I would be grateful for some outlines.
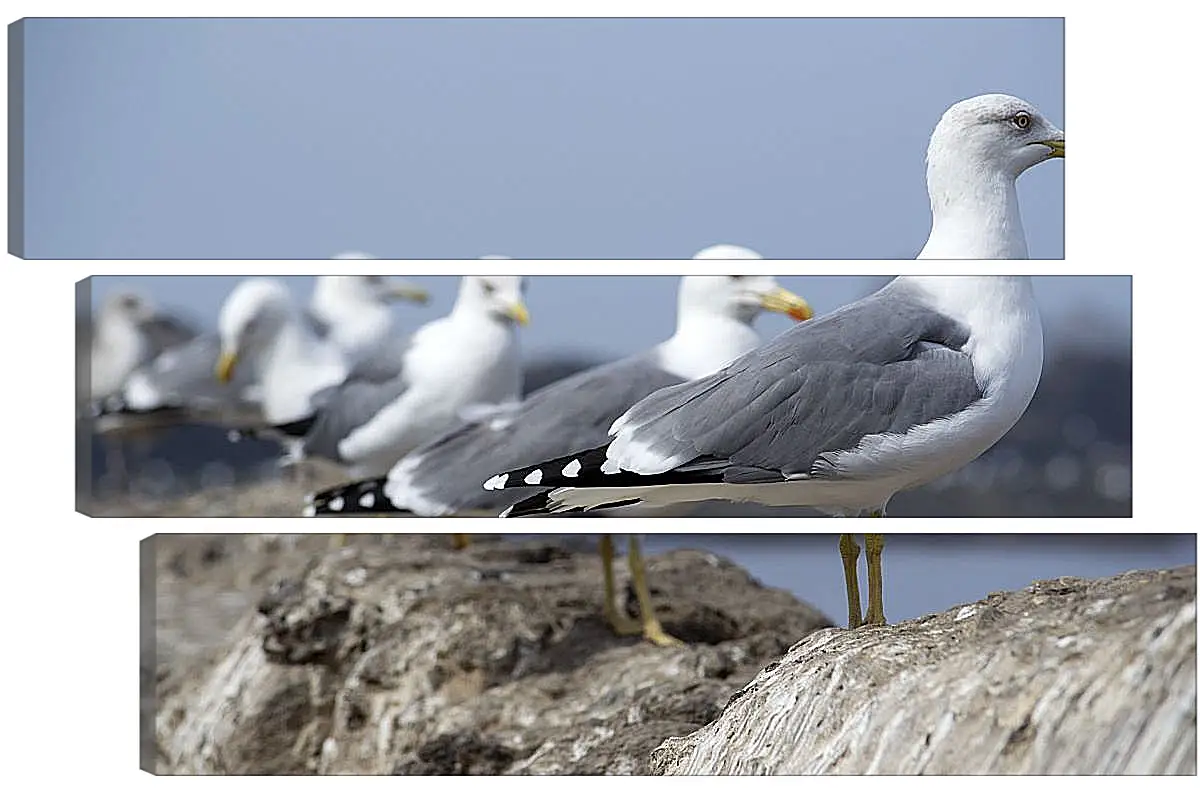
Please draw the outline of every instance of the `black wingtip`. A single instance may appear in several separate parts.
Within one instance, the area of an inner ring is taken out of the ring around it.
[[[304,510],[304,516],[321,516],[374,515],[396,513],[406,511],[392,504],[384,492],[385,475],[366,480],[342,485],[319,492],[312,496]]]
[[[507,508],[500,516],[504,518],[513,518],[544,515],[553,512],[549,491],[545,491],[526,499],[522,500]]]
[[[535,487],[569,487],[586,480],[591,473],[599,472],[606,459],[607,446],[575,453],[546,461],[535,465],[517,468],[493,476],[483,483],[483,488],[488,491]]]
[[[287,437],[294,438],[303,438],[311,431],[316,422],[316,414],[307,417],[276,425],[271,429]]]

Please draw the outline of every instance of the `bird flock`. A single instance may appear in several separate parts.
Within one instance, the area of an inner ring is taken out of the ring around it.
[[[1041,323],[1028,276],[901,276],[867,297],[821,315],[769,276],[709,275],[681,278],[673,336],[639,353],[568,376],[524,396],[518,330],[532,321],[521,276],[464,276],[451,312],[404,335],[392,329],[392,302],[426,302],[424,290],[397,277],[320,276],[306,308],[278,280],[245,279],[224,299],[215,333],[171,329],[146,298],[126,291],[106,299],[92,324],[86,419],[101,434],[187,420],[279,442],[282,465],[298,469],[313,461],[337,467],[346,480],[308,495],[296,510],[309,515],[518,516],[664,508],[713,499],[815,509],[837,516],[882,516],[892,495],[962,467],[994,445],[1026,411],[1042,372]],[[1021,173],[1046,160],[1065,157],[1065,135],[1027,101],[993,93],[954,103],[935,126],[925,158],[933,227],[917,259],[1020,259],[1028,256],[1015,185]],[[880,534],[867,535],[868,604],[864,618],[858,588],[858,544],[850,534],[840,538],[850,626],[884,623]],[[618,614],[612,587],[612,541],[605,535],[606,617],[618,633],[637,631],[658,645],[674,643],[652,613],[637,536],[631,537],[628,556],[642,616],[636,624]],[[763,343],[753,325],[762,313],[786,314],[797,324]],[[760,257],[746,248],[718,244],[693,256],[732,262]]]

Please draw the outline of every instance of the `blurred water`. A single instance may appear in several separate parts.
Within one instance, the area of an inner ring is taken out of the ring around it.
[[[982,599],[991,591],[1020,589],[1035,580],[1071,576],[1097,579],[1133,569],[1167,568],[1196,563],[1196,534],[1120,535],[1116,534],[1010,535],[965,534],[961,535],[891,535],[886,538],[883,558],[885,603],[888,620],[894,623]],[[846,600],[837,535],[744,535],[647,535],[644,549],[654,553],[682,547],[703,548],[727,557],[749,570],[762,583],[789,591],[822,610],[839,625],[846,622]],[[860,580],[865,599],[865,566],[860,556]]]

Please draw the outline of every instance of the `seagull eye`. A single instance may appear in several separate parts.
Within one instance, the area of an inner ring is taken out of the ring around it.
[[[1012,118],[1012,122],[1018,130],[1027,130],[1033,121],[1029,113],[1023,111],[1016,114]]]
[[[486,295],[490,295],[494,294],[496,290],[496,286],[492,283],[488,281],[483,281],[481,284],[483,291]]]

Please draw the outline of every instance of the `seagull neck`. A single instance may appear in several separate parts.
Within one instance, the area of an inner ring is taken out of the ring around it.
[[[312,308],[313,313],[329,326],[329,338],[345,352],[354,353],[367,350],[379,341],[391,330],[392,321],[390,309],[381,304],[364,301],[352,301],[347,299],[337,303],[325,303]]]
[[[971,355],[981,386],[988,386],[1012,372],[1011,365],[1018,362],[1036,363],[1036,369],[1031,374],[1040,375],[1042,352],[1042,327],[1031,278],[1027,276],[907,276],[896,279],[895,283],[914,288],[930,307],[966,326],[970,335],[963,349]]]
[[[321,360],[317,356],[325,352],[319,341],[307,332],[298,319],[290,317],[280,325],[264,349],[261,370],[265,372],[273,366],[292,364],[316,364]]]
[[[715,372],[759,345],[760,339],[751,324],[721,313],[691,309],[680,313],[675,334],[660,346],[659,351],[661,366],[668,371],[687,380],[693,380]]]
[[[930,164],[926,173],[933,221],[930,235],[918,258],[961,259],[1024,259],[1029,256],[1022,223],[1014,177],[974,162]]]
[[[510,331],[512,323],[489,312],[484,305],[474,298],[466,299],[460,295],[450,312],[444,319],[448,325],[468,331],[488,331],[490,336],[496,333],[504,334]]]
[[[132,341],[136,342],[140,337],[138,326],[130,317],[123,313],[102,313],[97,329],[96,337],[107,345],[121,345]]]
[[[311,412],[311,395],[321,389],[338,383],[345,379],[347,372],[346,364],[339,351],[309,334],[297,319],[289,319],[276,333],[271,342],[263,351],[257,371],[262,385],[264,413],[270,423],[277,424],[301,418]]]

